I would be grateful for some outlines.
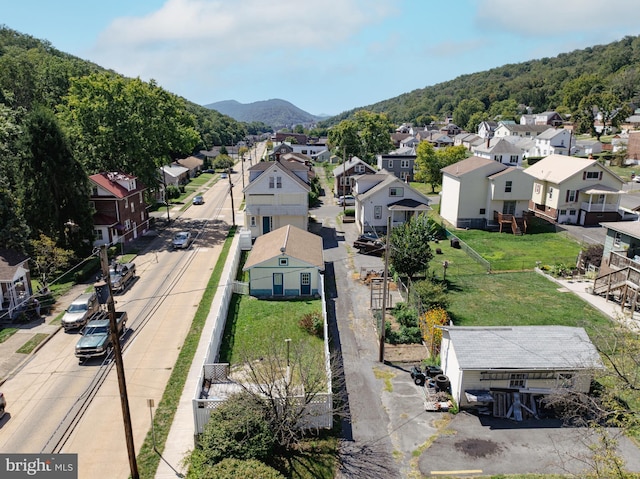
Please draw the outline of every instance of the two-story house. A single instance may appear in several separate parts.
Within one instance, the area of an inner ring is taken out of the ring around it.
[[[398,178],[403,181],[408,182],[414,181],[414,165],[416,157],[415,153],[413,154],[397,154],[394,153],[390,154],[377,155],[377,166],[378,170],[384,169]]]
[[[567,129],[556,129],[552,128],[546,130],[535,137],[535,146],[531,156],[538,156],[542,157],[550,155],[571,155],[575,148],[575,143],[573,140],[571,131]]]
[[[108,172],[91,175],[89,179],[92,187],[90,201],[95,210],[94,219],[94,245],[123,243],[135,239],[149,229],[149,217],[144,198],[145,186],[134,176],[120,172]]]
[[[523,229],[521,225],[517,224],[519,218],[523,217],[528,208],[533,182],[531,176],[525,175],[523,169],[509,166],[490,159],[473,156],[442,169],[443,177],[440,205],[440,214],[448,222],[457,228],[491,229],[500,227],[499,216],[508,215],[515,218],[515,227]]]
[[[496,138],[511,137],[515,136],[525,138],[534,138],[545,131],[551,129],[552,127],[548,125],[522,124],[500,122],[498,126],[496,127],[494,137]]]
[[[243,190],[245,197],[245,227],[251,231],[251,237],[255,238],[287,225],[292,225],[304,230],[308,229],[308,194],[311,189],[309,171],[307,167],[296,162],[274,161],[272,162],[261,162],[249,168],[249,183]]]
[[[376,170],[370,165],[359,158],[355,156],[333,169],[334,183],[334,195],[337,196],[350,195],[354,186],[356,177],[365,174],[375,174]]]
[[[390,217],[392,227],[404,224],[413,216],[421,213],[430,210],[428,198],[395,176],[384,170],[373,175],[364,175],[357,177],[353,191],[356,198],[356,222],[361,233],[371,232],[386,233],[387,223]]]
[[[619,213],[620,199],[624,182],[620,177],[596,160],[560,155],[549,155],[523,171],[534,178],[533,190],[529,204],[529,211],[554,223],[569,223],[587,226],[595,225],[604,221],[618,221],[621,217]]]
[[[472,151],[475,156],[490,159],[494,161],[512,166],[521,166],[522,160],[522,150],[505,139],[492,140],[488,139],[486,143],[474,147]]]

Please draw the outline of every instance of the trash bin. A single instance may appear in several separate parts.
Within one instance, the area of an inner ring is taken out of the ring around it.
[[[451,238],[450,242],[450,246],[454,248],[459,249],[460,248],[460,244],[459,239],[454,237],[455,238]]]

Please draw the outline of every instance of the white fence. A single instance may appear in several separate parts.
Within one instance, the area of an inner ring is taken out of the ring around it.
[[[194,418],[194,432],[196,436],[202,434],[210,418],[211,411],[223,402],[229,395],[242,389],[240,385],[233,382],[228,378],[229,368],[228,364],[217,363],[220,348],[230,301],[233,293],[236,274],[241,254],[240,242],[236,236],[232,243],[229,255],[232,261],[228,261],[223,270],[218,289],[214,298],[210,315],[207,321],[214,320],[215,322],[201,374],[198,380],[194,397],[192,401]],[[329,346],[327,311],[324,288],[324,276],[320,275],[320,286],[323,321],[325,365],[327,377],[327,393],[316,394],[310,402],[305,405],[305,396],[296,396],[292,399],[308,410],[300,427],[307,429],[333,428],[333,410],[332,379]]]

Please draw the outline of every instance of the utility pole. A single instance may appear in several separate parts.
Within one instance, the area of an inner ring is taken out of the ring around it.
[[[139,475],[137,466],[130,413],[128,399],[123,362],[118,330],[116,322],[116,314],[109,272],[109,265],[107,251],[107,245],[102,245],[100,253],[101,267],[108,291],[107,307],[110,325],[110,332],[117,373],[125,432],[131,476],[132,479],[139,479]]]
[[[385,316],[387,304],[387,300],[388,288],[387,284],[388,280],[388,268],[390,243],[391,217],[392,212],[389,212],[389,216],[387,220],[387,226],[385,246],[383,282],[383,291],[382,306],[381,321],[382,323],[379,334],[380,339],[379,350],[379,362],[384,363],[384,354],[385,332],[386,320]]]
[[[229,187],[229,191],[231,199],[232,219],[232,226],[234,227],[236,226],[235,219],[234,201],[233,196],[233,186],[231,178],[231,167],[229,167],[228,170]]]

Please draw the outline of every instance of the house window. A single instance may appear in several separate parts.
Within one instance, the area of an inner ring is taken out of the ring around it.
[[[378,220],[382,218],[382,206],[375,206],[374,209],[374,219],[378,219]]]
[[[536,194],[539,194],[541,189],[541,185],[539,184],[535,184],[534,190]]]
[[[131,205],[131,212],[134,213],[135,213],[135,203],[132,201],[130,205]]]
[[[404,188],[400,187],[393,187],[389,189],[389,196],[394,197],[403,197],[404,195]]]
[[[101,229],[95,229],[94,232],[95,239],[98,241],[102,241],[104,239],[103,234],[103,230]]]
[[[574,209],[570,209],[569,211],[569,215],[571,216],[575,216],[576,214],[576,210]]]
[[[98,196],[98,190],[97,186],[94,186],[92,189],[92,196]]]
[[[570,373],[559,373],[558,376],[559,387],[566,388],[568,388],[573,387],[574,383],[574,374]]]
[[[255,216],[251,216],[250,219],[250,226],[252,227],[256,227],[257,225],[256,221],[256,217]]]
[[[505,186],[505,191],[506,193],[510,193],[512,190],[512,181],[506,181]]]
[[[128,208],[128,198],[124,198],[124,207],[125,209]]]
[[[567,202],[575,202],[577,198],[577,190],[569,190],[567,193]]]
[[[594,180],[592,179],[598,180],[600,176],[600,172],[596,171],[590,171],[586,172],[586,179],[589,180]]]
[[[479,211],[479,214],[483,215],[486,214],[486,210],[485,208],[481,208]]]
[[[142,204],[143,204],[143,199],[142,192],[140,192],[139,195],[139,203]]]
[[[560,209],[559,211],[559,215],[562,216],[566,215],[566,211],[567,213],[566,209]]]
[[[125,231],[129,231],[131,228],[131,224],[129,219],[126,219],[125,222]]]
[[[401,161],[401,168],[405,169],[410,168],[410,161],[408,159],[404,159],[402,160]]]
[[[354,171],[357,173],[364,173],[365,170],[364,165],[361,165],[359,164],[354,167]]]
[[[269,189],[273,189],[275,184],[275,180],[273,176],[270,176],[269,179]]]
[[[283,177],[280,176],[276,177],[276,188],[282,188],[282,178]]]
[[[621,233],[619,232],[615,232],[614,239],[614,246],[616,247],[620,247],[621,241]]]
[[[553,188],[549,188],[548,194],[548,198],[551,199],[553,198]]]
[[[388,168],[393,168],[393,160],[388,160]]]
[[[510,163],[517,163],[518,161],[518,155],[511,155],[510,158]]]
[[[528,375],[525,373],[511,373],[509,379],[509,388],[522,388],[526,387],[526,380]]]
[[[286,258],[279,258],[279,266],[288,266],[288,258],[284,257]]]

